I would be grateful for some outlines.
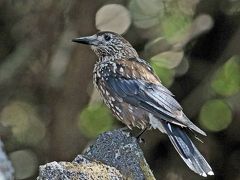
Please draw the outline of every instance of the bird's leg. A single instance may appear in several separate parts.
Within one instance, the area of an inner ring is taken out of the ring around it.
[[[140,132],[136,137],[139,143],[143,143],[146,141],[142,138],[141,137],[148,128],[147,126],[146,128],[145,128],[142,130]]]
[[[138,139],[141,137],[148,128],[147,126],[146,128],[142,129],[138,135],[135,137]]]

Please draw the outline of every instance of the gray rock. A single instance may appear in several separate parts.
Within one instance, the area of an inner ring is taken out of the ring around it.
[[[96,142],[87,149],[84,155],[91,159],[103,162],[105,164],[117,168],[125,177],[136,180],[151,179],[155,179],[144,157],[144,155],[135,137],[130,136],[130,133],[126,132],[121,129],[112,131],[106,132],[102,134],[97,138]],[[73,161],[77,162],[77,158]]]
[[[71,179],[78,180],[98,180],[103,179],[110,180],[121,180],[124,178],[116,168],[107,166],[100,162],[92,161],[90,161],[84,157],[80,155],[77,157],[82,161],[78,163],[74,162],[55,162],[47,163],[46,165],[40,166],[40,171],[39,175],[38,180],[73,180]]]
[[[155,180],[155,179],[145,159],[142,151],[137,142],[136,138],[130,136],[130,134],[119,129],[101,134],[92,145],[87,148],[83,155],[79,155],[71,162],[52,162],[42,166],[40,168],[38,180],[52,180],[56,179],[61,180],[71,180],[69,179],[80,180],[120,180],[124,179],[141,180]]]
[[[14,170],[12,164],[7,157],[7,155],[5,153],[2,141],[1,140],[0,138],[0,179],[6,180],[10,180],[14,179],[13,173],[14,175]]]

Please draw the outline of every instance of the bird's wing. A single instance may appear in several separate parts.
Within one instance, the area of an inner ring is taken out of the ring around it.
[[[110,93],[115,95],[122,99],[123,101],[132,105],[138,107],[147,111],[156,117],[160,117],[159,118],[183,127],[188,127],[202,134],[206,134],[198,128],[185,116],[179,103],[173,98],[173,94],[166,88],[163,86],[157,76],[154,75],[153,71],[146,66],[138,62],[120,61],[116,65],[112,74],[107,78],[105,86]]]
[[[106,86],[108,90],[112,94],[114,94],[123,99],[123,101],[128,103],[136,107],[139,107],[158,117],[162,119],[183,126],[187,126],[182,122],[176,120],[177,112],[181,111],[181,107],[173,97],[169,94],[167,89],[162,86],[148,83],[143,80],[137,79],[126,79],[122,77],[118,77],[110,76],[107,81]]]

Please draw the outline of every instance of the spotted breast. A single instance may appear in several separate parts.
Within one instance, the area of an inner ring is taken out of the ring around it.
[[[94,70],[94,78],[93,76],[95,86],[98,90],[103,98],[104,103],[109,107],[115,117],[116,117],[131,129],[133,127],[137,127],[141,129],[144,129],[149,126],[149,118],[148,113],[137,107],[125,102],[116,92],[113,92],[113,88],[115,91],[118,88],[109,86],[109,82],[113,79],[119,79],[121,78],[130,79],[133,77],[139,78],[146,77],[150,80],[154,81],[158,77],[152,76],[141,76],[141,73],[147,73],[143,71],[150,71],[151,69],[145,69],[140,70],[140,64],[138,63],[132,64],[125,60],[119,60],[115,61],[107,60],[96,63]]]

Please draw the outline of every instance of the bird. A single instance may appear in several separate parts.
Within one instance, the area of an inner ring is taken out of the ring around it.
[[[193,171],[201,176],[205,177],[215,174],[210,166],[188,136],[188,131],[200,134],[206,136],[205,132],[192,123],[184,113],[182,107],[175,99],[173,94],[163,85],[158,77],[149,63],[140,57],[135,49],[127,40],[117,33],[109,31],[100,31],[93,35],[71,39],[74,42],[89,45],[98,58],[93,71],[93,79],[94,85],[101,95],[105,104],[107,105],[115,117],[123,123],[130,129],[134,127],[140,128],[144,131],[147,129],[157,129],[166,134],[169,138],[174,147],[188,167]]]

